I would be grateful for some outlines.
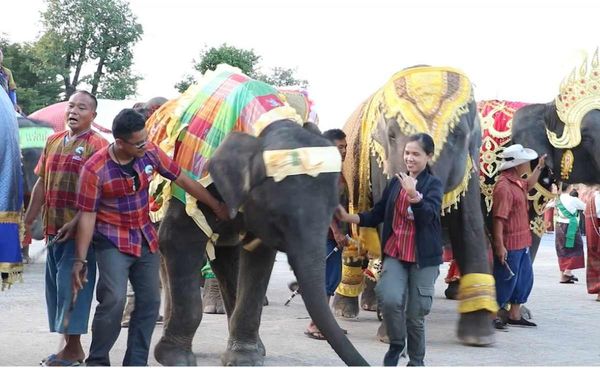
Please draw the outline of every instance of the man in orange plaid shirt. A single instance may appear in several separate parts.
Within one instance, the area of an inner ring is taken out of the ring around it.
[[[149,217],[149,200],[148,185],[155,171],[172,181],[201,202],[209,206],[220,219],[228,219],[226,206],[218,201],[201,185],[193,180],[156,145],[148,141],[144,117],[132,109],[124,109],[115,117],[112,128],[115,143],[97,152],[82,168],[77,204],[81,212],[76,242],[75,262],[72,273],[74,289],[82,289],[84,277],[81,273],[88,251],[89,243],[93,241],[98,267],[99,277],[96,294],[99,302],[92,326],[92,341],[86,366],[110,365],[109,354],[121,331],[121,319],[126,299],[128,278],[136,295],[135,307],[131,315],[128,334],[127,350],[123,362],[124,366],[143,366],[147,364],[150,343],[160,304],[159,281],[159,262],[157,233]]]
[[[30,227],[44,205],[44,222],[45,232],[48,242],[48,251],[46,265],[46,298],[50,331],[64,334],[66,342],[64,349],[45,358],[42,363],[46,365],[76,365],[83,361],[85,355],[80,342],[80,334],[86,334],[95,280],[95,259],[93,251],[87,254],[88,269],[87,274],[89,281],[80,293],[74,306],[68,326],[65,326],[64,319],[72,299],[71,274],[75,244],[74,237],[79,216],[76,206],[76,194],[80,170],[89,157],[102,148],[108,146],[108,142],[97,133],[91,130],[91,124],[96,115],[97,102],[95,97],[86,91],[78,91],[70,97],[65,113],[65,119],[69,129],[52,135],[47,140],[46,145],[35,171],[39,178],[34,187],[25,220],[26,227]]]

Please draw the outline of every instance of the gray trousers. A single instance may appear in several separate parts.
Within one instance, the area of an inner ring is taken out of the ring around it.
[[[109,354],[121,331],[121,320],[127,296],[127,281],[130,281],[136,296],[136,303],[132,313],[128,332],[127,349],[123,362],[123,366],[146,366],[147,362],[151,339],[160,306],[159,279],[159,254],[150,252],[148,244],[144,239],[142,246],[142,252],[139,258],[122,253],[109,241],[105,238],[96,234],[94,240],[99,277],[96,292],[98,303],[92,325],[92,339],[89,356],[85,364],[89,366],[110,366]]]
[[[386,257],[383,262],[382,275],[376,287],[376,292],[391,345],[392,344],[407,348],[409,359],[409,365],[419,366],[424,365],[425,347],[425,317],[431,310],[434,293],[434,283],[439,274],[439,266],[435,266],[420,268],[415,264],[401,261],[392,257]]]

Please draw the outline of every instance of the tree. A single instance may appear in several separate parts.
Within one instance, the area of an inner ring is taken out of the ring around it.
[[[141,38],[143,31],[128,3],[123,0],[47,0],[48,4],[47,10],[42,15],[42,22],[46,31],[39,41],[39,48],[44,57],[44,66],[57,71],[64,85],[65,98],[69,98],[81,83],[89,83],[92,93],[100,97],[125,98],[135,93],[139,76],[133,74],[131,70],[133,57],[132,48]],[[94,69],[93,74],[83,74],[86,69]]]
[[[56,75],[53,71],[40,67],[42,63],[35,46],[29,43],[11,43],[8,39],[0,37],[0,48],[2,48],[4,55],[4,65],[10,68],[17,84],[18,103],[25,113],[30,113],[44,107],[56,102],[60,100],[61,87],[61,83],[57,80]]]
[[[203,74],[208,70],[215,70],[218,64],[225,63],[238,68],[245,74],[255,79],[260,80],[275,86],[287,86],[298,85],[303,87],[307,87],[308,81],[295,78],[296,69],[277,67],[273,68],[270,73],[265,74],[261,72],[259,64],[261,57],[252,50],[240,49],[225,43],[217,48],[213,47],[204,49],[200,54],[200,62],[194,61],[194,69]],[[197,81],[191,74],[186,74],[182,80],[175,84],[175,88],[180,92],[184,92],[190,85]]]

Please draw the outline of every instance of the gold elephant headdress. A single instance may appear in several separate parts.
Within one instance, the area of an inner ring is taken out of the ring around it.
[[[578,71],[575,68],[570,74],[561,84],[559,94],[555,100],[557,114],[564,125],[563,133],[559,138],[556,133],[546,129],[547,136],[552,145],[556,148],[567,149],[575,147],[579,145],[581,141],[581,123],[584,116],[593,109],[600,109],[600,64],[598,50],[597,48],[591,60],[590,68],[588,68],[588,60],[586,56]]]

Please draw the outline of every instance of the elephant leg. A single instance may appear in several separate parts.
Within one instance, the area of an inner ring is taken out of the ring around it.
[[[237,286],[240,250],[242,248],[238,246],[215,247],[215,259],[210,261],[212,269],[218,281],[218,287],[225,311],[229,319],[234,310],[236,301]]]
[[[454,256],[462,275],[460,281],[459,294],[460,302],[459,307],[460,315],[457,333],[458,337],[465,345],[484,346],[494,343],[495,337],[491,318],[496,311],[494,280],[491,272],[488,243],[485,239],[484,227],[479,187],[479,175],[471,175],[468,188],[457,209],[453,209],[452,213],[445,216],[445,221],[449,221],[448,228]]]
[[[342,279],[336,291],[333,302],[333,308],[336,316],[350,318],[356,318],[359,313],[359,299],[358,297],[362,290],[363,280],[363,275],[362,268],[363,260],[362,258],[350,261],[350,258],[343,255],[342,275]]]
[[[532,244],[529,250],[532,263],[532,265],[534,261],[538,251],[541,240],[541,238],[533,232],[531,233],[532,237]]]
[[[277,251],[264,244],[252,251],[248,251],[243,248],[240,252],[240,276],[238,280],[238,295],[233,313],[230,319],[230,334],[227,349],[221,358],[222,364],[228,366],[264,365],[264,346],[262,350],[258,333],[264,298],[272,270]]]
[[[168,287],[172,302],[170,315],[164,326],[163,335],[154,350],[155,357],[160,364],[169,366],[182,365],[196,365],[196,359],[192,351],[192,342],[193,338],[202,318],[202,302],[200,284],[200,271],[205,259],[205,247],[207,239],[205,235],[185,212],[184,205],[176,199],[172,199],[164,219],[161,224],[159,231],[159,243],[161,252],[164,256],[168,277]]]
[[[203,313],[210,314],[225,314],[225,312],[223,300],[219,286],[218,280],[215,278],[209,278],[205,280],[202,298],[203,300]]]
[[[365,278],[365,286],[363,291],[361,295],[360,302],[361,308],[366,311],[377,311],[377,300],[376,296],[375,291],[376,282],[368,278]]]

